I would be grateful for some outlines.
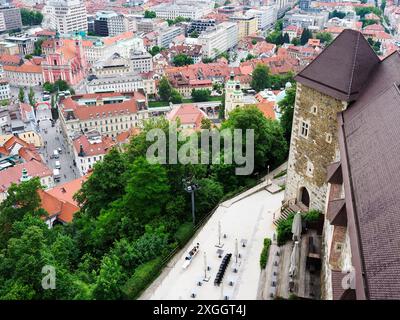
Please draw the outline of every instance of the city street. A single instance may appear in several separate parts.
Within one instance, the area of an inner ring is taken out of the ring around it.
[[[40,133],[43,139],[44,145],[42,152],[42,156],[49,167],[52,171],[55,167],[55,163],[57,160],[60,161],[61,167],[60,171],[61,175],[61,179],[57,184],[61,184],[69,181],[79,177],[79,171],[73,165],[73,161],[74,157],[70,152],[67,147],[67,143],[64,139],[59,127],[59,123],[57,120],[55,127],[51,127],[51,123],[48,119],[40,122]],[[63,152],[59,155],[59,159],[52,159],[50,158],[56,148],[61,148]]]

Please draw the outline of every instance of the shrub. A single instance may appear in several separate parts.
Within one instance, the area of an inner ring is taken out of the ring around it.
[[[126,282],[122,289],[124,294],[127,299],[136,299],[142,291],[146,289],[154,280],[158,276],[160,272],[162,267],[161,262],[161,258],[157,258],[141,265],[136,268],[134,273],[130,279]]]
[[[320,220],[322,213],[320,211],[316,210],[311,210],[304,215],[303,216],[304,221],[309,222],[315,222]]]
[[[261,253],[260,260],[260,267],[263,269],[265,269],[268,261],[269,251],[271,243],[271,239],[267,238],[265,238],[264,241],[264,245],[263,249]]]
[[[291,229],[294,216],[294,213],[291,213],[287,218],[278,222],[277,229],[277,241],[279,246],[283,245],[287,241],[291,239],[292,235]]]
[[[183,223],[178,229],[175,234],[175,238],[178,242],[179,246],[182,247],[186,244],[193,235],[194,234],[193,225],[191,222],[185,222],[187,223]]]

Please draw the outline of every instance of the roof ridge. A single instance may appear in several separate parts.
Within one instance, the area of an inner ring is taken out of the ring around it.
[[[357,34],[357,39],[356,44],[354,48],[353,62],[351,71],[351,75],[349,81],[348,93],[347,94],[349,100],[352,91],[352,87],[354,74],[358,51],[360,39],[360,33]]]

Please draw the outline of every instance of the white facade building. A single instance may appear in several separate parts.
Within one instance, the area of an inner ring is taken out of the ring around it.
[[[171,3],[160,4],[151,8],[156,14],[157,18],[168,19],[174,20],[178,17],[193,19],[197,19],[210,13],[211,13],[214,7],[214,1],[194,1],[189,0],[185,1],[177,1],[171,4]]]
[[[215,58],[219,54],[224,52],[232,48],[237,45],[238,41],[238,25],[234,22],[224,22],[209,30],[202,33],[198,39],[198,44],[202,45],[203,57],[208,58]]]
[[[260,7],[256,9],[251,9],[246,12],[249,15],[254,15],[257,20],[258,29],[263,30],[273,26],[277,20],[277,6],[273,3],[272,5]]]
[[[85,2],[81,0],[50,0],[47,5],[44,9],[44,16],[45,18],[43,24],[47,27],[58,31],[62,35],[70,34],[79,31],[83,31],[87,32],[88,29],[87,14]]]
[[[148,94],[156,94],[156,89],[155,80],[151,79],[144,79],[139,75],[133,73],[131,74],[102,76],[87,82],[86,85],[86,89],[88,93],[110,92],[130,92],[137,91],[140,89],[144,90]]]
[[[10,87],[8,81],[7,81],[3,79],[1,80],[0,81],[0,101],[5,100],[11,99],[10,98]]]

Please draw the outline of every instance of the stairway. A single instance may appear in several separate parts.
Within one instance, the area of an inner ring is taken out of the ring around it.
[[[281,212],[278,218],[276,218],[273,222],[276,227],[281,220],[285,220],[289,215],[293,213],[294,214],[299,211],[302,212],[303,212],[307,211],[305,207],[303,205],[299,205],[292,203],[285,203],[281,208]]]

